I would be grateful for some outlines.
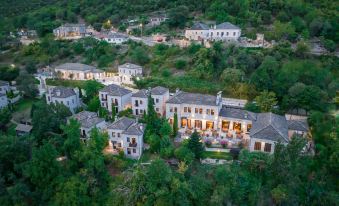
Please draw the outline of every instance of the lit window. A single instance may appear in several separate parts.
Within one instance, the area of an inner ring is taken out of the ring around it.
[[[211,109],[211,115],[214,115],[215,114],[213,109]]]
[[[188,113],[191,113],[191,109],[192,108],[188,107]]]
[[[260,152],[261,148],[261,142],[255,142],[254,149],[255,150],[259,150]]]
[[[199,110],[199,114],[202,114],[203,113],[203,109],[201,107]]]
[[[195,108],[195,113],[198,113],[198,108]]]
[[[210,113],[210,109],[207,109],[206,112],[207,115],[211,114]]]

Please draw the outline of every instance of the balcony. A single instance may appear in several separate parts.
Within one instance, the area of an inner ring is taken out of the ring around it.
[[[137,143],[129,143],[129,147],[137,147]]]

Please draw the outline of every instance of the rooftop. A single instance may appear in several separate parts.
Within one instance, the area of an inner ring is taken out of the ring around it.
[[[142,69],[142,67],[138,65],[130,63],[124,63],[126,64],[119,65],[119,68],[131,69],[135,69],[140,70]]]
[[[216,29],[241,29],[237,26],[236,26],[229,22],[226,22],[216,25]]]
[[[60,86],[52,88],[51,89],[51,95],[52,97],[61,98],[65,98],[76,95],[75,91],[71,88],[64,87]]]
[[[131,125],[123,132],[121,133],[128,135],[142,135],[144,134],[145,126],[144,124],[140,123],[135,123]]]
[[[306,120],[287,120],[288,125],[288,129],[291,130],[300,131],[307,132],[309,129],[308,124]]]
[[[126,35],[121,33],[111,32],[107,35],[107,38],[123,38],[127,39],[129,37]]]
[[[257,114],[240,108],[230,107],[223,106],[221,110],[220,111],[219,116],[224,117],[232,118],[237,119],[248,120],[252,121],[256,120],[256,118]]]
[[[286,143],[289,141],[288,136],[288,127],[286,118],[283,116],[271,113],[260,113],[258,114],[257,115],[257,120],[252,123],[252,127],[250,133],[251,138],[264,139],[264,140],[279,141]]]
[[[166,93],[167,92],[169,92],[169,89],[164,87],[158,86],[151,89],[151,94],[154,95],[162,95]],[[145,89],[141,89],[143,90],[140,90],[132,95],[132,97],[147,98],[147,90]]]
[[[75,119],[80,122],[81,126],[82,127],[86,128],[90,128],[95,126],[99,123],[106,121],[102,118],[97,117],[97,114],[93,112],[83,111],[82,112],[75,114],[70,117],[70,119]]]
[[[103,72],[103,71],[96,69],[96,67],[84,64],[78,63],[65,63],[55,67],[55,69],[69,70],[78,71],[90,71],[99,72]]]
[[[198,22],[194,24],[190,29],[191,30],[209,30],[210,29],[208,25],[205,24],[200,22]]]
[[[121,130],[125,130],[134,123],[137,121],[134,119],[133,119],[126,117],[122,117],[118,119],[113,123],[108,126],[108,129]]]
[[[112,85],[109,85],[100,90],[100,92],[107,92],[109,95],[114,96],[123,96],[128,94],[132,92],[132,91],[119,86],[114,84],[110,84]]]
[[[0,80],[0,86],[9,86],[9,83],[6,81],[4,81]]]
[[[180,91],[179,91],[172,97],[167,101],[167,103],[178,104],[188,104],[203,105],[218,106],[216,102],[217,98],[216,96],[202,94],[196,93],[191,93]]]
[[[15,129],[17,131],[29,133],[32,129],[33,127],[30,125],[22,124],[18,124]]]

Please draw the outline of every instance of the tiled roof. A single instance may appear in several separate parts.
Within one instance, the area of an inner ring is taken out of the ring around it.
[[[203,23],[199,22],[196,23],[192,26],[190,30],[209,30],[209,26]]]
[[[183,103],[188,104],[203,105],[218,106],[216,102],[216,96],[201,94],[195,93],[191,93],[180,91],[177,93],[166,102],[168,103],[177,104],[181,104]]]
[[[60,86],[56,87],[51,89],[51,95],[52,97],[61,98],[65,98],[76,95],[75,91],[71,88],[64,87]]]
[[[228,22],[226,22],[216,25],[216,29],[240,29],[240,28]]]
[[[230,107],[226,107],[224,105],[220,111],[219,116],[224,117],[233,118],[237,119],[248,120],[252,121],[256,120],[256,113],[251,112],[240,108]]]
[[[130,63],[126,63],[122,65],[119,65],[119,68],[134,69],[140,70],[143,68],[141,66],[134,64]]]
[[[144,134],[145,126],[144,124],[140,123],[135,123],[130,126],[123,132],[121,133],[128,135],[142,135]]]
[[[81,126],[82,127],[86,128],[90,128],[96,126],[97,124],[102,122],[104,121],[106,121],[102,118],[97,117],[97,114],[93,112],[83,111],[82,112],[75,114],[70,117],[70,119],[75,119],[80,122]]]
[[[78,63],[65,63],[60,65],[56,67],[54,68],[56,69],[71,70],[82,71],[100,71],[102,70],[97,70],[96,67],[84,64]]]
[[[107,38],[122,38],[126,39],[129,37],[126,35],[121,33],[117,33],[116,32],[112,33],[109,33],[107,36]]]
[[[18,124],[15,129],[17,131],[19,131],[29,133],[32,129],[33,127],[30,125],[22,124]]]
[[[164,87],[158,86],[151,89],[151,94],[154,95],[162,95],[166,93],[167,92],[169,92],[169,89]],[[145,98],[147,98],[147,91],[146,89],[142,89],[132,95],[132,97]]]
[[[272,113],[259,113],[257,116],[257,120],[252,122],[252,127],[250,133],[251,138],[263,139],[265,140],[278,141],[285,142],[285,143],[289,141],[288,136],[288,128],[287,121],[284,116],[277,115]]]
[[[0,86],[9,86],[9,83],[6,81],[4,81],[0,80]]]
[[[307,132],[309,129],[308,124],[306,120],[287,120],[288,125],[288,129],[291,130],[302,131]]]
[[[123,96],[128,94],[132,92],[132,91],[119,86],[114,84],[110,84],[112,85],[109,85],[100,90],[100,92],[107,92],[109,95],[114,96]]]
[[[108,126],[108,129],[121,130],[125,130],[134,123],[137,121],[134,119],[133,119],[126,117],[122,117],[120,118],[113,123]]]

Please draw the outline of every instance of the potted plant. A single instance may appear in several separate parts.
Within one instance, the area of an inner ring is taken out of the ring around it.
[[[226,140],[222,140],[221,139],[220,144],[223,148],[226,148],[227,146],[227,141]]]

